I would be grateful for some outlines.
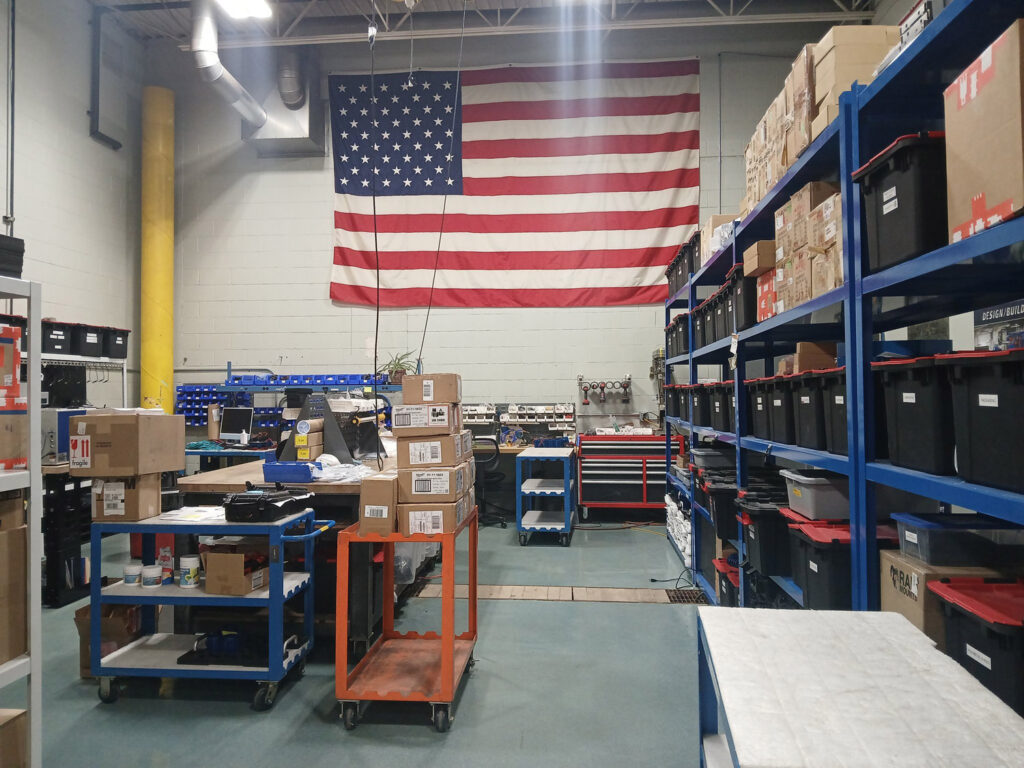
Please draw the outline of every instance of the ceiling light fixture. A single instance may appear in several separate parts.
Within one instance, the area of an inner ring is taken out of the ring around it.
[[[218,4],[230,17],[235,19],[256,18],[269,18],[272,14],[271,8],[267,0],[217,0]]]

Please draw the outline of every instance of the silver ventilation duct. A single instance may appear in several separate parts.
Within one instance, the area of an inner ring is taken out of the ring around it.
[[[302,68],[302,59],[298,50],[294,48],[284,48],[278,50],[278,70],[277,79],[279,94],[284,105],[293,110],[301,108],[304,104],[306,99],[305,85]]]
[[[285,48],[279,50],[277,62],[277,88],[272,88],[261,104],[267,115],[266,123],[257,128],[243,124],[243,138],[255,146],[260,157],[324,157],[326,153],[326,118],[323,100],[320,95],[321,84],[316,51]]]

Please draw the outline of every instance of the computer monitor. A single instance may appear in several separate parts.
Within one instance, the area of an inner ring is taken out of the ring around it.
[[[223,409],[219,436],[221,440],[235,442],[241,441],[243,430],[247,435],[251,435],[254,409],[243,407],[227,407]]]

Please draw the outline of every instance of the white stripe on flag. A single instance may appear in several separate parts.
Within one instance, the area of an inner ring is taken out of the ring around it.
[[[435,289],[541,289],[548,288],[567,289],[653,285],[664,281],[664,266],[657,267],[555,270],[437,270]],[[409,270],[389,270],[381,276],[382,289],[430,288],[433,271],[425,269]],[[376,272],[372,269],[334,265],[332,269],[332,282],[369,287],[376,287]]]
[[[568,138],[586,136],[652,135],[697,130],[699,126],[699,114],[695,112],[681,112],[662,115],[570,118],[519,121],[511,120],[468,122],[463,124],[463,142],[488,140],[554,138]]]
[[[501,83],[469,86],[463,84],[462,95],[463,105],[509,102],[532,102],[603,98],[673,96],[698,93],[698,75],[648,78],[623,78],[545,82]]]
[[[699,167],[699,150],[679,150],[681,151],[638,154],[589,155],[556,157],[479,159],[463,161],[463,175],[464,179],[481,178],[562,176],[599,174],[618,174],[659,172],[675,169],[693,169]]]

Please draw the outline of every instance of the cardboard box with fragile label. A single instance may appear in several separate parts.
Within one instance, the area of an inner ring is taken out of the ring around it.
[[[997,578],[1001,575],[992,569],[979,567],[934,566],[908,556],[897,550],[884,550],[879,553],[881,568],[880,581],[881,587],[880,610],[900,613],[935,642],[939,650],[945,651],[945,619],[942,601],[926,587],[927,583],[936,579],[966,577]]]
[[[212,594],[232,595],[236,596],[248,594],[253,591],[264,588],[268,585],[269,571],[268,544],[266,538],[252,537],[221,537],[210,542],[200,554],[205,572],[205,592]]]
[[[28,742],[28,714],[26,710],[16,709],[0,709],[0,765],[4,768],[27,768],[29,755]],[[37,712],[34,717],[42,717]]]
[[[407,405],[395,405],[392,410],[392,432],[397,438],[438,435],[458,434],[462,431],[461,408],[458,404],[445,403],[429,405],[425,404]]]
[[[402,386],[403,403],[407,405],[418,404],[449,403],[461,403],[462,397],[462,382],[460,374],[448,373],[438,373],[436,374],[407,374],[403,377]]]
[[[359,535],[372,534],[386,536],[396,531],[397,521],[398,487],[398,472],[393,470],[363,478],[360,486]]]
[[[457,435],[436,436],[423,438],[398,438],[398,467],[401,469],[434,466],[456,466],[472,458],[472,433],[467,429]]]
[[[125,477],[185,469],[185,430],[184,417],[149,411],[143,412],[126,412],[117,410],[72,417],[69,442],[70,475],[82,477]]]
[[[468,491],[472,484],[472,470],[467,462],[456,467],[432,469],[398,469],[399,483],[399,503],[434,502],[454,502]]]
[[[133,522],[157,516],[161,513],[161,476],[159,472],[134,477],[94,478],[91,489],[92,507],[92,519],[97,522]]]
[[[23,526],[5,531],[0,530],[0,665],[27,652],[27,526]]]
[[[755,243],[744,251],[743,256],[744,275],[748,277],[755,277],[775,269],[776,249],[774,240],[763,240]]]
[[[471,488],[470,492],[454,502],[444,503],[425,503],[399,504],[398,515],[399,532],[404,536],[419,534],[431,535],[452,532],[458,527],[475,506],[475,496]]]
[[[951,242],[956,242],[1010,218],[1024,207],[1024,56],[1024,20],[1018,20],[1001,35],[971,64],[954,81],[944,93],[948,222]]]

